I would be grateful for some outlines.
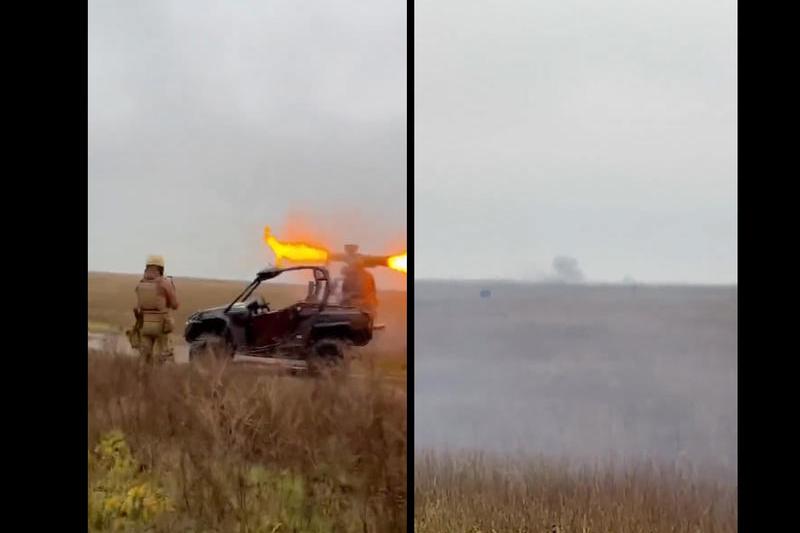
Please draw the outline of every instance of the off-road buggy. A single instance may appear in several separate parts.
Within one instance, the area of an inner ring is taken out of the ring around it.
[[[224,358],[231,358],[236,354],[259,357],[290,359],[304,361],[311,367],[334,365],[344,360],[348,346],[365,346],[373,337],[373,319],[370,314],[355,307],[345,306],[331,301],[332,283],[327,268],[318,266],[297,266],[285,268],[267,268],[259,272],[256,277],[235,300],[228,305],[200,311],[193,314],[187,320],[184,336],[189,345],[189,360],[212,354]],[[309,282],[306,299],[282,309],[273,311],[261,295],[252,296],[260,284],[287,272],[307,269],[313,273],[313,281]]]

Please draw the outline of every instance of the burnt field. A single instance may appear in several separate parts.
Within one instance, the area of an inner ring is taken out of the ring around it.
[[[477,449],[495,453],[520,452],[581,462],[644,460],[692,466],[735,474],[737,457],[737,287],[673,287],[585,286],[431,282],[421,281],[415,283],[415,449],[420,450]],[[482,288],[492,289],[491,298],[480,298]]]

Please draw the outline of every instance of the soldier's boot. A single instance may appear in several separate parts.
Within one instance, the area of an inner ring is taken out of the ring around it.
[[[159,364],[172,364],[175,362],[174,357],[174,351],[162,351],[158,359]]]

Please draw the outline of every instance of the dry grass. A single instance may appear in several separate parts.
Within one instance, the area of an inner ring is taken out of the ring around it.
[[[257,532],[295,531],[322,532],[406,531],[406,492],[405,293],[382,292],[381,321],[386,323],[388,335],[381,331],[365,352],[366,358],[350,376],[320,379],[280,376],[246,366],[175,365],[149,369],[141,368],[137,359],[96,352],[89,353],[89,428],[90,530]],[[92,331],[110,333],[131,326],[137,275],[89,273],[89,326]],[[174,316],[179,325],[195,310],[229,303],[247,283],[175,278],[182,307]],[[304,296],[304,286],[270,284],[261,292],[276,309]]]
[[[737,491],[735,485],[711,482],[688,470],[651,464],[641,464],[616,467],[579,468],[569,464],[526,458],[500,458],[474,454],[426,454],[415,458],[415,532],[420,533],[469,532],[615,532],[619,533],[704,532],[737,532]]]
[[[139,279],[140,275],[90,272],[88,276],[88,318],[92,331],[113,330],[122,331],[133,324],[132,310],[135,305],[134,289]],[[190,314],[201,309],[228,304],[244,289],[248,281],[207,280],[175,277],[175,281],[181,308],[174,314],[178,333],[182,333],[183,325]],[[379,322],[387,323],[387,330],[376,333],[376,338],[371,347],[379,351],[405,351],[406,341],[406,293],[397,291],[379,291],[380,305],[378,311]],[[306,288],[301,285],[293,285],[267,282],[259,289],[273,308],[284,307],[304,297]],[[182,340],[177,336],[176,341]]]
[[[139,472],[148,482],[122,491],[134,508],[137,495],[158,485],[173,509],[135,526],[133,530],[176,531],[356,531],[395,532],[406,531],[406,392],[386,385],[380,377],[311,379],[269,375],[233,365],[217,366],[178,365],[146,370],[141,368],[135,359],[99,354],[89,355],[89,444],[92,451],[112,429],[123,432]],[[94,512],[118,513],[119,502],[96,487],[112,483],[90,468],[90,478],[99,502]],[[120,468],[110,467],[102,473],[119,484]],[[102,458],[90,453],[90,465]],[[146,507],[149,496],[143,496]]]

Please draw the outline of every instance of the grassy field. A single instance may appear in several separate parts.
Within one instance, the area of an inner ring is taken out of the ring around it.
[[[346,378],[313,379],[277,377],[234,366],[175,365],[151,369],[141,368],[135,359],[97,353],[89,356],[89,507],[91,531],[210,531],[398,532],[406,530],[406,393],[385,385],[377,375],[350,381]]]
[[[420,533],[471,532],[549,532],[555,524],[560,532],[737,532],[737,287],[673,287],[583,286],[478,282],[415,281],[414,375],[415,532]],[[465,449],[485,451],[483,456],[452,451]],[[481,289],[492,289],[491,298],[480,298]],[[535,458],[512,454],[519,452],[535,454]],[[436,450],[440,455],[427,455],[425,450]],[[614,456],[616,464],[603,461]]]
[[[358,375],[316,379],[276,375],[241,366],[175,365],[146,369],[134,358],[93,351],[89,355],[89,503],[90,531],[223,532],[398,532],[406,530],[406,387],[398,387],[397,372],[405,376],[405,293],[382,292],[379,318],[388,325],[365,350],[382,364],[359,364]],[[89,273],[89,331],[107,333],[120,332],[131,325],[137,275]],[[181,306],[175,317],[179,325],[193,311],[230,302],[247,283],[175,278]],[[305,294],[302,286],[270,284],[262,294],[275,307],[286,305]]]
[[[487,533],[556,532],[562,533],[609,532],[622,533],[737,532],[737,491],[734,485],[711,482],[691,471],[642,463],[615,467],[607,465],[589,469],[570,464],[527,458],[503,458],[473,454],[431,454],[418,455],[415,459],[414,527],[415,533],[483,532]]]
[[[275,376],[236,366],[221,367],[180,365],[150,370],[141,369],[135,359],[96,353],[89,355],[89,507],[91,531],[397,532],[406,530],[407,490],[406,394],[403,388],[387,385],[385,367],[367,367],[361,377],[317,379]],[[735,483],[722,483],[688,468],[641,462],[583,468],[583,463],[494,454],[419,452],[415,460],[414,529],[417,533],[628,532],[737,532],[737,491]],[[89,274],[90,328],[99,331],[121,330],[129,325],[136,275]],[[381,316],[391,334],[377,340],[369,349],[405,364],[405,293],[382,293]],[[231,300],[244,284],[236,282],[176,279],[183,305],[176,319],[181,322],[193,310]],[[268,301],[284,306],[303,293],[302,286],[271,285]]]

